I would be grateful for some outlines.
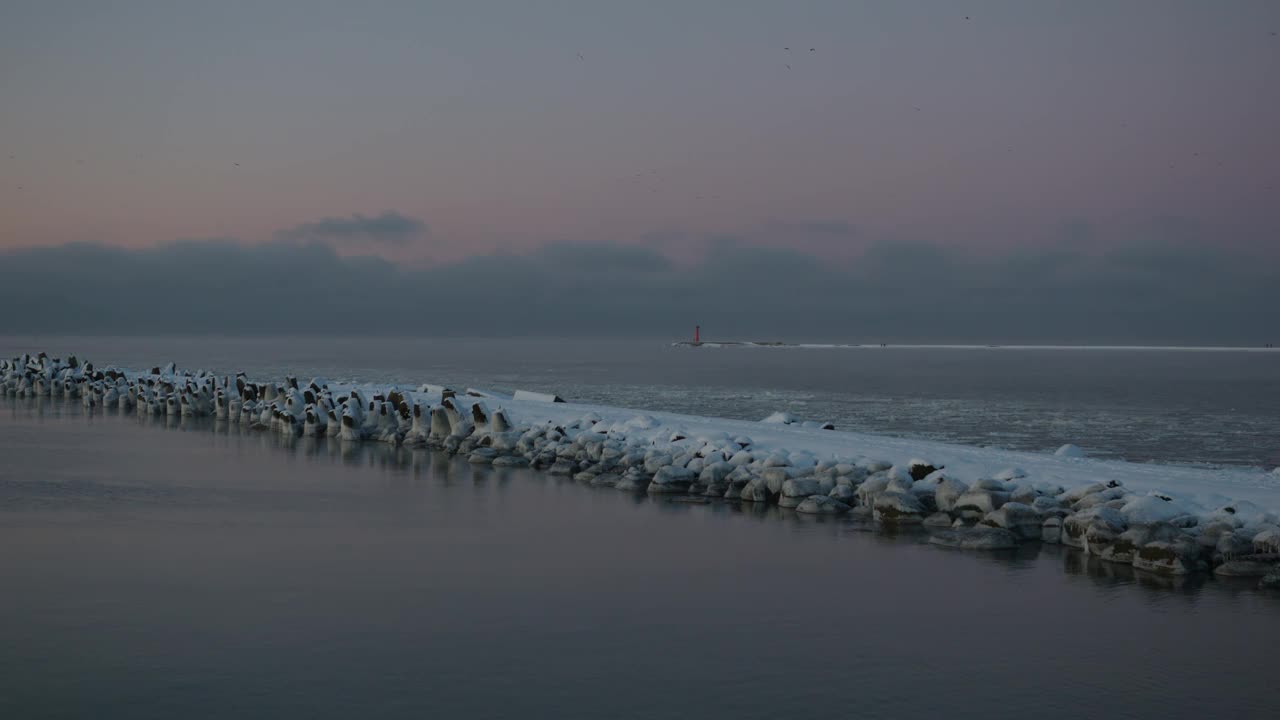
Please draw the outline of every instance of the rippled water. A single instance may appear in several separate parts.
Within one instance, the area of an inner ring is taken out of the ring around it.
[[[76,405],[6,400],[0,411],[0,718],[168,718],[849,717],[893,718],[1274,717],[1275,638],[1280,637],[1280,595],[1253,590],[1254,581],[1166,580],[1087,560],[1073,550],[1032,545],[1013,553],[969,554],[927,546],[919,535],[889,536],[860,531],[854,525],[723,503],[690,506],[587,487],[532,471],[477,467],[423,451],[246,434],[229,427],[112,415],[85,416]]]
[[[0,352],[7,356],[27,351],[77,352],[102,364],[143,368],[173,360],[186,367],[278,377],[286,373],[381,382],[426,382],[507,390],[520,388],[560,393],[570,400],[754,420],[783,409],[802,418],[834,422],[839,428],[1033,451],[1051,450],[1070,441],[1097,455],[1131,460],[1273,467],[1280,464],[1280,352],[1190,352],[1186,351],[898,348],[809,349],[733,348],[674,348],[659,340],[465,340],[330,338],[85,338],[0,336]]]

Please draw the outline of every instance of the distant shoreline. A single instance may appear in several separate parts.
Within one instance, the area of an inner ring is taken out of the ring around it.
[[[1164,351],[1207,352],[1280,352],[1280,347],[1270,346],[1154,346],[1132,345],[1065,345],[987,344],[947,344],[877,343],[855,344],[825,343],[790,343],[778,341],[678,341],[670,343],[672,347],[702,348],[742,347],[765,348],[832,349],[944,349],[967,350],[1029,350]]]

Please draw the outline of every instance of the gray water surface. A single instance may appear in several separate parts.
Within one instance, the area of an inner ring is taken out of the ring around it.
[[[680,505],[587,486],[535,472],[476,467],[429,452],[250,434],[209,422],[189,424],[115,415],[86,416],[78,406],[37,400],[0,402],[0,718],[346,718],[853,717],[888,718],[1275,717],[1276,638],[1280,638],[1280,598],[1243,583],[1165,580],[1089,561],[1073,550],[1045,546],[986,556],[930,547],[917,535],[891,537],[771,508],[761,513],[730,504]]]

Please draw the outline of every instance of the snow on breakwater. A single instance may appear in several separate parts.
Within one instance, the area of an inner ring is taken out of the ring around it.
[[[852,516],[889,526],[924,525],[938,545],[994,550],[1029,541],[1058,542],[1078,547],[1107,560],[1174,575],[1211,570],[1229,575],[1270,573],[1280,552],[1280,475],[1260,470],[1217,470],[1092,460],[1073,448],[1056,455],[1011,452],[844,432],[779,413],[760,423],[567,403],[548,393],[499,394],[475,389],[455,390],[430,384],[381,386],[298,379],[265,380],[164,366],[143,371],[95,366],[72,357],[60,359],[41,354],[0,361],[0,390],[9,395],[77,399],[89,408],[109,408],[151,415],[207,416],[252,430],[427,447],[465,456],[473,463],[539,468],[596,485],[655,494],[774,504],[803,513]]]

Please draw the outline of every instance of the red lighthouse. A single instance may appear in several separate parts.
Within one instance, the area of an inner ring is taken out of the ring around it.
[[[700,344],[700,325],[695,325],[695,331],[694,344]]]

